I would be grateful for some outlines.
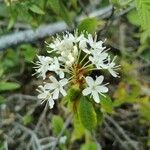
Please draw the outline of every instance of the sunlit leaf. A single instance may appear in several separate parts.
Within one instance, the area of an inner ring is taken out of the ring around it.
[[[5,103],[5,98],[2,96],[0,96],[0,105],[4,103]]]
[[[23,116],[22,120],[24,125],[28,125],[33,122],[33,117],[30,115],[27,115]]]
[[[52,119],[52,125],[51,123],[52,128],[52,132],[53,131],[55,135],[58,135],[61,131],[63,127],[64,123],[63,119],[59,116],[54,115]]]
[[[73,127],[72,137],[72,141],[79,139],[83,138],[82,137],[85,133],[85,129],[80,121],[78,115],[77,117],[77,113],[74,117],[73,123],[74,129]]]
[[[79,101],[79,105],[78,108],[79,106],[78,110],[80,119],[83,125],[86,129],[91,130],[95,128],[97,124],[97,120],[95,111],[92,104],[87,97],[82,96]]]
[[[91,142],[89,143],[87,143],[82,145],[80,150],[102,150],[98,148],[96,144],[97,143]]]
[[[12,82],[7,82],[1,81],[0,84],[0,91],[14,90],[20,88],[20,85],[18,83]]]
[[[31,5],[29,9],[33,12],[38,14],[43,15],[45,14],[43,10],[38,6],[33,4],[34,5]]]
[[[108,113],[112,113],[113,111],[113,104],[111,98],[109,96],[105,96],[104,98],[104,96],[100,96],[100,103],[103,110]]]
[[[98,22],[96,18],[87,18],[85,19],[79,23],[78,28],[77,26],[79,33],[83,31],[87,31],[89,33],[94,33],[95,32],[98,25]]]
[[[127,15],[127,17],[130,23],[134,25],[139,26],[140,24],[139,17],[137,13],[137,10],[134,10],[130,11]]]

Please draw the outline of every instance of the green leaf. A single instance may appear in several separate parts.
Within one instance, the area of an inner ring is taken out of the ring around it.
[[[85,19],[79,23],[78,27],[77,27],[80,34],[82,31],[87,31],[89,33],[94,33],[95,32],[98,25],[98,22],[96,18],[87,18]]]
[[[16,19],[12,17],[9,21],[7,28],[9,31],[14,25],[16,20],[14,20]]]
[[[0,96],[0,105],[5,103],[5,98],[2,96]]]
[[[17,65],[20,67],[19,61],[20,63],[19,56],[19,55],[17,51],[10,49],[8,50],[10,51],[7,51],[5,56],[2,62],[3,66],[4,69],[10,71],[10,69],[14,68],[13,69],[12,71],[11,69],[11,72],[15,70]]]
[[[59,0],[49,0],[48,3],[49,3],[52,10],[58,15],[59,15],[60,11],[60,5]]]
[[[79,101],[79,107],[78,105],[79,109],[78,107],[79,119],[80,117],[81,122],[86,129],[91,130],[95,128],[97,124],[97,120],[95,111],[92,104],[87,97],[82,96]]]
[[[33,12],[41,15],[44,15],[45,13],[40,7],[34,4],[32,5],[31,5],[29,9]]]
[[[80,88],[76,85],[72,86],[67,92],[66,100],[67,99],[69,101],[74,101],[79,99],[81,95],[81,93]]]
[[[140,24],[139,17],[137,13],[137,10],[134,10],[130,11],[127,15],[127,17],[130,23],[134,25],[139,26]]]
[[[115,99],[114,103],[113,101],[113,106],[116,107],[117,107],[125,103],[134,103],[138,101],[138,96],[140,96],[140,85],[137,81],[136,79],[131,76],[129,76],[128,78],[127,76],[126,82],[120,82],[117,89],[116,90],[114,95]],[[129,88],[130,86],[130,90],[128,90]],[[128,81],[128,85],[127,83]]]
[[[120,3],[119,0],[110,0],[111,3],[116,7],[120,7]]]
[[[81,150],[100,150],[102,149],[98,149],[96,143],[92,142],[84,144],[83,144],[80,149]]]
[[[80,121],[78,115],[77,117],[77,113],[74,117],[73,124],[74,128],[72,129],[74,129],[72,133],[72,141],[74,141],[78,139],[81,139],[82,137],[85,133],[85,129]]]
[[[77,9],[77,0],[71,0],[71,3],[74,8]]]
[[[142,54],[142,56],[145,60],[150,61],[150,52],[148,48],[147,50],[145,50]]]
[[[4,72],[3,66],[1,64],[0,67],[0,76],[1,78]],[[1,63],[1,62],[0,61],[0,63]]]
[[[147,48],[149,47],[149,42],[148,42],[150,38],[150,29],[146,29],[148,30],[144,30],[141,34],[140,37],[140,41],[143,47],[144,46],[145,47],[143,51]]]
[[[33,61],[33,60],[35,57],[37,53],[37,50],[33,47],[30,45],[23,45],[22,44],[21,49],[23,49],[23,52],[22,53],[26,61],[29,62]]]
[[[103,97],[105,96],[100,96],[101,98],[100,99],[100,103],[103,110],[108,113],[112,113],[113,111],[113,104],[111,98],[109,96]]]
[[[64,123],[63,119],[59,116],[54,115],[52,119],[52,130],[56,136],[57,135],[61,132],[61,131],[63,127]]]
[[[57,16],[62,18],[67,24],[71,24],[71,19],[72,21],[70,14],[70,13],[66,7],[61,0],[50,0],[48,1],[51,8],[55,13],[56,15],[57,13]]]
[[[150,1],[148,0],[136,0],[136,5],[140,20],[140,23],[143,30],[145,30],[149,29],[150,25]]]
[[[33,117],[30,115],[25,115],[22,119],[24,125],[28,125],[33,122]]]
[[[0,91],[14,90],[20,88],[20,85],[18,83],[12,82],[6,82],[2,81],[1,83],[0,81]]]
[[[150,36],[150,28],[149,30],[150,24],[150,1],[148,0],[136,0],[136,6],[139,17],[139,21],[142,29],[142,32],[140,36],[140,40],[141,44],[147,45],[146,44],[148,43]]]
[[[97,124],[100,125],[102,124],[103,120],[103,114],[99,107],[95,109],[95,110],[97,117]]]

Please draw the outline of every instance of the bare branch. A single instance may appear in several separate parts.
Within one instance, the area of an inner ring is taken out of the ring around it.
[[[21,31],[14,33],[9,34],[7,35],[1,36],[0,41],[0,50],[3,50],[9,47],[23,43],[32,42],[45,37],[56,34],[56,33],[64,31],[69,29],[65,22],[57,22],[55,23],[54,23],[46,25],[42,25],[35,30],[31,29],[25,30],[26,31]],[[112,10],[112,6],[108,6],[108,7],[98,10],[95,11],[90,14],[89,13],[89,17],[95,17],[106,18],[110,15]],[[88,16],[80,16],[79,18],[78,16],[76,21],[78,22],[86,18]]]
[[[104,124],[107,128],[110,133],[114,136],[118,143],[120,143],[122,147],[126,150],[128,150],[128,147],[119,136],[116,132],[113,131],[113,130],[105,120],[104,123]]]
[[[125,132],[121,126],[111,117],[107,115],[105,115],[106,119],[110,121],[114,126],[115,128],[116,126],[116,128],[122,135],[127,142],[131,145],[133,149],[138,150],[139,150],[139,149],[136,142],[131,139]]]

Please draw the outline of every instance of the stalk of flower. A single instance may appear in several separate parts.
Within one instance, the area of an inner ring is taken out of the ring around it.
[[[102,41],[97,41],[97,36],[93,37],[91,34],[85,33],[78,34],[76,31],[73,36],[73,33],[65,32],[62,37],[58,36],[55,38],[53,38],[53,42],[49,44],[47,42],[47,47],[49,47],[48,53],[53,54],[54,58],[47,56],[38,56],[39,61],[36,62],[36,66],[35,68],[36,72],[39,76],[38,77],[46,78],[46,73],[50,71],[55,73],[57,76],[49,76],[49,82],[44,83],[42,87],[42,92],[40,89],[40,93],[38,97],[40,99],[51,101],[50,108],[52,108],[54,104],[54,100],[59,99],[60,95],[64,96],[68,95],[66,89],[68,89],[75,85],[77,85],[83,96],[88,96],[92,99],[97,103],[99,103],[100,99],[99,95],[106,96],[103,94],[108,92],[107,84],[102,84],[104,78],[103,74],[98,77],[96,75],[95,80],[90,75],[91,71],[96,70],[103,70],[101,69],[107,70],[114,77],[118,77],[118,73],[115,71],[120,67],[115,65],[115,61],[116,57],[114,57],[111,62],[111,58],[105,46],[103,46],[104,42]]]

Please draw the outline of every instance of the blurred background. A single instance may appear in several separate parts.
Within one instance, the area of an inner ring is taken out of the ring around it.
[[[150,0],[56,0],[0,0],[0,150],[49,150],[53,149],[64,150],[147,150],[150,148],[150,88],[149,90],[150,82]],[[112,55],[117,55],[118,59],[117,63],[121,65],[120,74],[120,78],[115,79],[110,76],[106,76],[106,80],[111,83],[109,86],[109,99],[100,105],[103,113],[100,113],[99,118],[100,122],[96,130],[93,134],[94,140],[89,137],[77,120],[72,120],[70,113],[63,103],[56,104],[51,111],[45,104],[41,105],[37,97],[36,87],[43,82],[41,79],[37,79],[36,76],[31,76],[34,72],[34,66],[33,62],[37,59],[36,54],[45,55],[47,48],[45,42],[52,42],[52,36],[67,30],[73,32],[76,28],[80,32],[85,30],[93,34],[96,32],[99,40],[106,40],[105,45],[111,49]]]

